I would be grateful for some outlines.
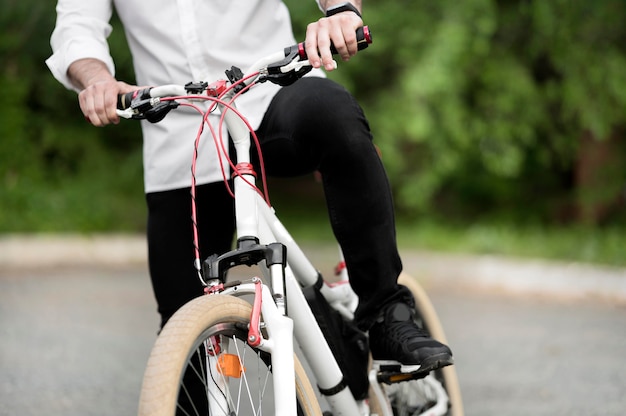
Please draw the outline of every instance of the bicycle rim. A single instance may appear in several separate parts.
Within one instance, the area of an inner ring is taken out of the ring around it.
[[[190,302],[175,314],[164,328],[156,342],[148,362],[141,394],[139,414],[152,416],[193,415],[229,416],[234,415],[274,415],[274,389],[271,368],[271,356],[248,345],[246,341],[251,307],[247,302],[231,296],[219,295],[200,297]],[[298,416],[320,416],[321,411],[313,390],[297,358],[295,364]]]
[[[379,384],[380,389],[385,393],[386,403],[379,403],[371,389],[370,393],[370,405],[372,409],[372,414],[385,414],[384,409],[396,416],[438,415],[443,416],[463,416],[464,414],[460,389],[456,372],[454,366],[448,366],[431,372],[428,376],[423,379],[408,381],[389,385]],[[447,343],[443,329],[435,310],[426,293],[413,278],[403,273],[399,279],[399,283],[405,285],[411,292],[415,300],[417,313],[420,318],[418,324],[426,329],[432,337],[443,343]]]

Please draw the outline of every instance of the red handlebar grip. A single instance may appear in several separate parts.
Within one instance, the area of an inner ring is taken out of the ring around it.
[[[362,50],[368,47],[372,42],[372,36],[368,26],[364,26],[357,29],[356,33],[357,39],[357,44],[358,50]],[[304,45],[304,42],[300,42],[297,46],[298,46],[298,54],[301,59],[307,59],[307,56]],[[338,52],[335,47],[332,43],[330,50],[333,55],[338,54]]]

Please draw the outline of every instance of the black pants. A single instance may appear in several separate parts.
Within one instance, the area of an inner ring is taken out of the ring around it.
[[[352,286],[361,300],[355,318],[361,328],[366,329],[373,323],[382,306],[399,300],[412,301],[407,289],[397,284],[397,279],[402,267],[396,244],[393,205],[389,184],[382,163],[374,146],[368,124],[361,109],[354,99],[344,88],[329,80],[311,77],[302,79],[291,86],[283,88],[273,100],[257,133],[260,140],[268,174],[278,176],[297,176],[318,170],[321,174],[332,228],[344,254]],[[193,265],[192,236],[189,189],[147,194],[147,201],[149,210],[148,231],[150,273],[163,324],[185,302],[203,293]],[[233,201],[226,193],[223,183],[201,185],[197,191],[199,233],[203,259],[210,254],[224,252],[230,249],[234,232]]]

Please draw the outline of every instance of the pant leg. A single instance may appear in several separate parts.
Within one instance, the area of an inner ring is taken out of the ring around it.
[[[399,300],[410,301],[410,291],[396,283],[402,267],[396,244],[394,212],[391,191],[382,162],[373,144],[368,123],[360,107],[352,96],[342,87],[327,79],[309,77],[281,90],[272,102],[258,131],[268,174],[279,176],[296,176],[317,170],[321,171],[331,226],[344,254],[352,286],[361,300],[356,315],[357,323],[364,329],[369,328],[379,313],[381,306]]]
[[[146,195],[148,210],[148,223],[147,228],[149,269],[162,326],[185,303],[204,292],[193,263],[194,259],[193,232],[191,217],[191,197],[189,188],[168,191],[151,193]],[[230,250],[234,233],[234,207],[232,199],[225,189],[225,185],[221,182],[198,186],[196,195],[201,256],[201,261],[213,253],[222,253]]]

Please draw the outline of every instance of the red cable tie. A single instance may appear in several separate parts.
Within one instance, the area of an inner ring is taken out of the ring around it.
[[[344,269],[346,269],[346,265],[345,261],[340,261],[336,266],[334,270],[336,276],[339,276]]]
[[[232,178],[235,178],[236,176],[247,175],[251,175],[255,177],[256,179],[257,175],[255,171],[254,166],[250,163],[238,163],[235,170],[234,170],[232,174]]]

